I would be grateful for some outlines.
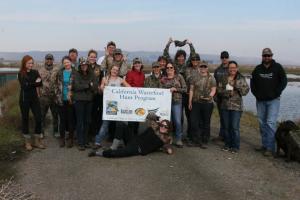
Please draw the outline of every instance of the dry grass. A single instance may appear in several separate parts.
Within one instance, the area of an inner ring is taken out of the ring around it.
[[[23,190],[21,186],[14,181],[13,178],[8,179],[10,180],[5,180],[0,182],[0,200],[31,200],[38,199],[31,193]]]

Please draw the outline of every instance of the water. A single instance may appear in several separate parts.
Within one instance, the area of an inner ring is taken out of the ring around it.
[[[300,118],[300,82],[289,82],[287,86],[283,92],[281,96],[280,105],[280,109],[278,121],[286,120],[299,120]],[[243,98],[244,102],[244,106],[246,111],[250,111],[256,114],[256,101],[254,96],[253,96],[251,92],[249,92],[247,96]],[[247,80],[249,84],[249,82],[251,81]]]

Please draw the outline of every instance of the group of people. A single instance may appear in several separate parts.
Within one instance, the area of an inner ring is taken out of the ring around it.
[[[215,102],[217,106],[220,118],[220,129],[218,138],[225,142],[222,150],[237,153],[240,148],[240,121],[243,110],[243,96],[247,95],[250,89],[245,77],[239,72],[238,62],[229,60],[229,53],[225,51],[221,52],[220,58],[222,63],[215,71],[213,75],[210,74],[206,63],[202,62],[192,43],[188,40],[180,41],[170,38],[161,56],[152,65],[152,73],[146,77],[143,71],[143,61],[139,58],[134,58],[130,69],[128,68],[127,59],[113,41],[107,43],[105,56],[97,61],[97,51],[90,50],[86,58],[82,57],[78,61],[78,51],[74,49],[69,49],[69,55],[62,57],[61,67],[54,67],[54,56],[48,53],[45,57],[45,65],[37,70],[33,70],[34,60],[29,54],[23,57],[18,77],[21,87],[19,100],[22,118],[22,130],[25,140],[25,148],[30,151],[34,147],[44,149],[45,147],[42,140],[45,130],[46,113],[51,110],[53,126],[53,135],[59,138],[59,147],[72,147],[76,138],[78,149],[83,150],[90,147],[94,149],[88,156],[120,157],[135,155],[144,155],[160,149],[169,154],[173,153],[172,144],[182,149],[185,139],[188,146],[206,149],[210,138],[210,121]],[[103,91],[106,86],[117,87],[141,87],[169,89],[172,94],[171,111],[171,121],[161,120],[153,113],[149,113],[146,119],[147,129],[140,134],[139,127],[139,122],[121,122],[102,120]],[[257,100],[257,108],[263,147],[257,148],[267,156],[271,155],[275,150],[275,143],[274,136],[279,108],[279,98],[287,83],[286,75],[281,65],[272,59],[273,54],[270,48],[264,48],[262,54],[262,63],[254,69],[250,83],[251,90]],[[177,48],[187,45],[191,48],[189,56],[182,48],[178,50],[172,60],[168,50],[173,42]],[[29,133],[29,110],[32,111],[35,121],[34,142]],[[109,149],[103,151],[103,143],[106,138],[110,138],[113,142]],[[187,125],[186,137],[184,137],[183,128],[184,118]],[[125,147],[119,148],[122,143]]]

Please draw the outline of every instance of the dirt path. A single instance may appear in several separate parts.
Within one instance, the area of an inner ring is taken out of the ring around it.
[[[266,158],[253,150],[254,146],[259,144],[259,137],[256,129],[243,126],[242,131],[240,153],[236,155],[220,151],[221,144],[211,143],[208,149],[192,148],[175,149],[175,155],[169,156],[159,152],[144,157],[140,156],[118,159],[109,159],[96,157],[92,158],[87,157],[88,151],[80,152],[76,148],[68,149],[59,148],[56,139],[48,136],[47,141],[48,148],[43,151],[35,150],[25,159],[19,163],[19,181],[26,190],[34,192],[40,199],[75,200],[103,199],[110,200],[126,199],[131,200],[152,200],[161,199],[186,200],[211,199],[215,200],[222,199],[238,200],[245,199],[288,199],[295,200],[300,199],[300,163],[286,163],[281,159]],[[213,126],[212,135],[216,135],[217,126]],[[211,124],[217,124],[215,118]]]

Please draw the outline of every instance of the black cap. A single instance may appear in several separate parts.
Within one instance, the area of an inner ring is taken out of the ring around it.
[[[222,58],[226,57],[224,58],[229,58],[229,53],[226,51],[222,51],[220,57]]]
[[[46,54],[45,59],[45,60],[49,60],[47,59],[51,60],[50,59],[53,60],[54,60],[54,56],[51,54]]]

